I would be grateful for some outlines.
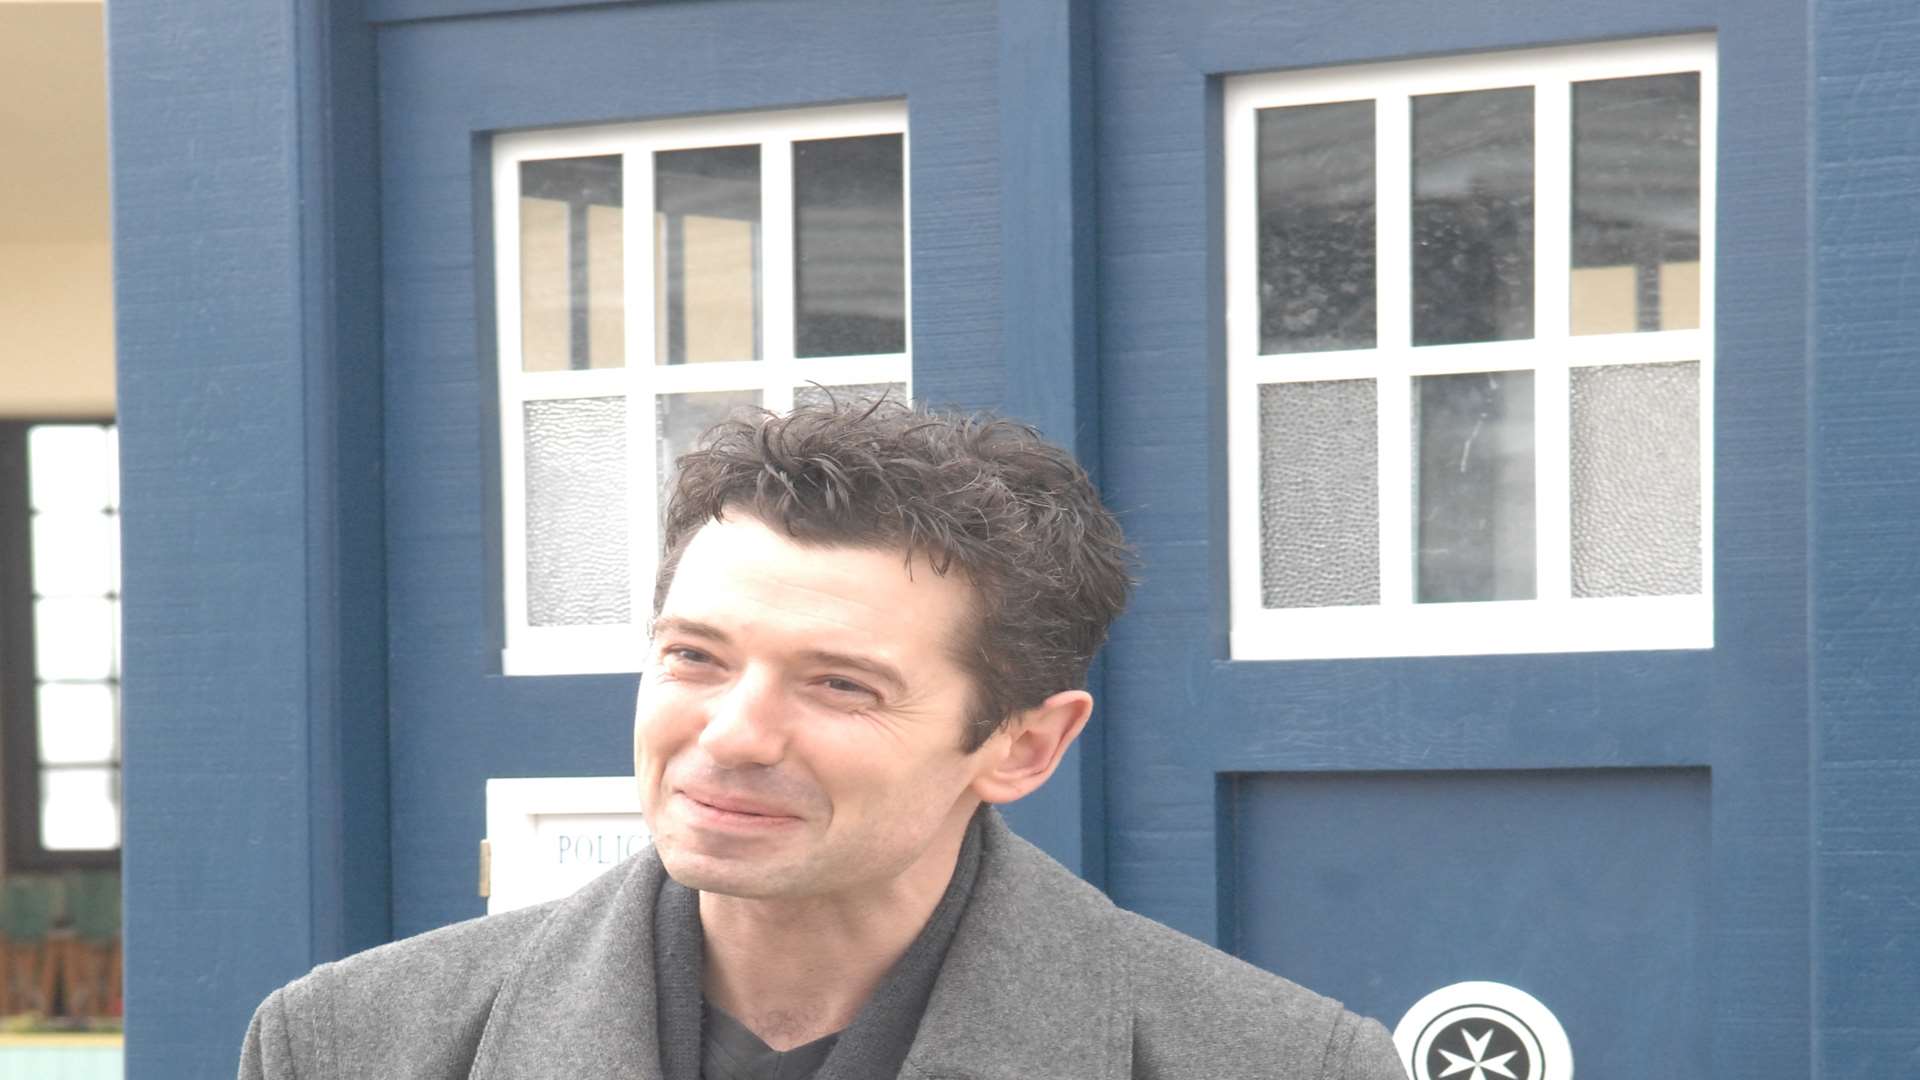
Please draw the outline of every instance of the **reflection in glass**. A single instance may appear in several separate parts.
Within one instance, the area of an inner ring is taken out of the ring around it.
[[[1372,100],[1258,110],[1258,247],[1262,354],[1371,347],[1376,343],[1375,108]]]
[[[1413,97],[1412,102],[1412,326],[1414,345],[1522,339],[1533,336],[1533,186],[1533,89],[1518,88]]]
[[[1700,191],[1701,131],[1699,74],[1684,73],[1576,83],[1572,87],[1573,134],[1571,331],[1578,334],[1686,329],[1699,327]]]
[[[1380,599],[1376,383],[1370,379],[1260,385],[1260,523],[1263,608],[1287,608],[1377,604]]]
[[[654,155],[656,230],[656,364],[759,360],[761,353],[761,194],[759,145],[745,145],[661,152]]]
[[[749,410],[761,405],[761,392],[757,390],[740,390],[658,395],[655,399],[656,477],[660,521],[664,521],[666,501],[681,456],[694,448],[700,436],[709,428],[733,415],[736,411]]]
[[[41,818],[41,843],[46,850],[110,850],[120,845],[120,796],[118,770],[110,768],[51,768],[40,770]]]
[[[35,511],[64,510],[103,511],[113,504],[113,477],[118,467],[110,428],[88,424],[37,424],[28,428],[29,503]]]
[[[864,406],[884,397],[901,404],[907,404],[906,385],[902,383],[875,383],[826,386],[811,383],[793,388],[793,402],[795,406],[827,404],[831,402],[842,406],[855,405]]]
[[[42,764],[105,764],[117,760],[116,690],[108,683],[46,683],[39,686],[37,711],[39,759]]]
[[[624,366],[624,283],[622,165],[619,155],[521,162],[520,169],[520,269],[523,370],[536,372]]]
[[[1577,367],[1570,372],[1571,534],[1571,575],[1573,596],[1693,595],[1702,592],[1700,412],[1699,364],[1685,363]]]
[[[1419,602],[1475,601],[1532,599],[1535,592],[1534,378],[1530,370],[1418,377],[1413,392],[1414,502],[1416,543],[1415,594]]]
[[[796,355],[806,357],[899,353],[906,349],[903,136],[891,134],[794,142],[793,173],[795,205]]]
[[[629,553],[626,398],[600,397],[525,402],[527,619],[532,626],[615,624],[627,622],[631,614]]]

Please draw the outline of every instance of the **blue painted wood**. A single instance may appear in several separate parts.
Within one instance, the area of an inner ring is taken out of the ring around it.
[[[1920,531],[1920,355],[1920,313],[1914,278],[1920,230],[1920,10],[1898,0],[1846,3],[1818,0],[1812,5],[1815,42],[1813,193],[1815,309],[1812,372],[1812,709],[1815,799],[1815,1072],[1821,1078],[1913,1075],[1920,1067],[1920,849],[1920,635],[1920,570],[1912,540]]]
[[[1001,408],[1071,449],[1098,482],[1100,437],[1093,273],[1094,187],[1092,169],[1091,17],[1086,0],[1036,0],[999,6],[999,127],[1006,390]],[[1088,680],[1096,699],[1096,717],[1047,785],[1004,811],[1013,827],[1096,884],[1104,880],[1105,847],[1104,694],[1100,668]]]
[[[586,8],[656,2],[661,0],[366,0],[368,19],[379,24],[418,20],[538,12],[574,8]]]
[[[382,490],[379,453],[378,266],[375,257],[368,34],[355,3],[234,1],[207,5],[117,4],[109,14],[125,585],[125,862],[129,1072],[146,1078],[229,1074],[250,1009],[272,987],[318,963],[387,937]]]
[[[486,513],[494,483],[487,293],[486,246],[476,241],[476,223],[486,216],[487,133],[505,129],[904,97],[910,108],[915,379],[917,393],[935,402],[998,406],[1009,391],[1001,350],[1005,302],[1001,278],[996,13],[994,4],[855,0],[799,5],[771,0],[712,0],[708,2],[589,8],[490,18],[385,25],[378,33],[387,340],[386,396],[394,929],[411,934],[481,912],[474,886],[486,778],[521,775],[613,775],[628,772],[633,677],[504,678],[498,674],[497,553],[491,546],[498,519]]]
[[[1445,8],[1403,0],[1269,4],[1120,0],[1095,6],[1103,476],[1145,558],[1145,585],[1107,652],[1109,889],[1118,901],[1198,936],[1214,939],[1236,899],[1235,848],[1221,839],[1223,774],[1710,766],[1711,913],[1703,941],[1715,984],[1742,989],[1713,999],[1706,1035],[1715,1075],[1798,1077],[1809,1069],[1806,681],[1806,83],[1804,10],[1789,1],[1635,0],[1604,4],[1498,2]],[[1718,647],[1710,652],[1276,663],[1228,662],[1222,381],[1217,77],[1224,74],[1690,31],[1719,27],[1722,79],[1715,506]],[[1404,986],[1388,1020],[1431,987]],[[1376,946],[1390,952],[1414,946],[1383,930]]]

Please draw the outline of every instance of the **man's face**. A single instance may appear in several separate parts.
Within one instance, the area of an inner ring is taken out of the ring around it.
[[[635,765],[648,824],[668,872],[690,888],[736,896],[773,898],[878,895],[937,851],[949,856],[977,801],[969,789],[984,768],[984,753],[961,750],[971,683],[950,655],[951,643],[971,616],[971,589],[956,575],[943,576],[891,549],[803,547],[744,512],[702,527],[685,549],[657,621],[636,708]]]

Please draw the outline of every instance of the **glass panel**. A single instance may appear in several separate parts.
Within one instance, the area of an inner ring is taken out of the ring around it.
[[[39,511],[63,509],[99,511],[109,506],[115,463],[107,429],[97,425],[51,424],[30,426],[28,433],[30,507]]]
[[[1375,108],[1373,101],[1362,101],[1258,110],[1259,266],[1262,354],[1373,347],[1376,341]]]
[[[44,596],[103,596],[117,591],[113,544],[118,518],[103,512],[38,513],[32,520],[32,572],[34,593]]]
[[[905,383],[870,383],[828,386],[810,384],[794,387],[793,402],[795,406],[826,404],[830,401],[843,405],[859,404],[864,405],[883,397],[902,404],[907,404],[906,387]]]
[[[1260,426],[1262,603],[1267,609],[1377,604],[1379,600],[1377,385],[1373,380],[1341,380],[1260,385]]]
[[[35,629],[36,673],[42,680],[103,680],[115,676],[115,617],[113,601],[103,599],[44,599],[35,602]]]
[[[1699,327],[1700,101],[1698,72],[1576,83],[1572,87],[1573,143],[1571,330],[1576,334],[1684,329]]]
[[[627,623],[630,616],[630,584],[627,457],[627,404],[622,397],[528,401],[524,407],[526,442],[526,558],[528,622],[535,626]]]
[[[120,845],[119,805],[120,799],[118,770],[109,768],[43,769],[40,774],[41,800],[41,837],[43,849],[51,850],[110,850]]]
[[[1693,595],[1702,592],[1701,529],[1700,387],[1698,363],[1683,363],[1586,367],[1571,370],[1571,570],[1573,596]]]
[[[1531,87],[1414,97],[1412,101],[1412,264],[1413,338],[1416,345],[1521,339],[1533,336],[1534,123]]]
[[[760,146],[750,145],[663,152],[655,154],[656,266],[656,364],[757,360],[761,357]]]
[[[763,398],[759,390],[739,390],[661,395],[655,399],[656,419],[656,483],[660,518],[664,520],[665,504],[680,456],[691,450],[701,435],[714,425],[728,418],[738,410],[748,410],[759,406]]]
[[[1414,503],[1416,543],[1415,594],[1419,602],[1475,601],[1532,599],[1535,591],[1534,381],[1530,370],[1418,377],[1413,390]]]
[[[41,764],[86,764],[114,762],[117,757],[116,691],[112,685],[104,683],[54,683],[38,687],[38,733],[39,759]]]
[[[612,156],[522,162],[520,169],[522,359],[525,371],[547,371],[624,366],[623,198],[621,157]]]
[[[905,233],[902,136],[893,134],[795,142],[793,165],[795,207],[796,353],[802,357],[898,353],[906,350],[905,290]]]

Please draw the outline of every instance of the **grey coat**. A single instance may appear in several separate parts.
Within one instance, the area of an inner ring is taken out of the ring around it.
[[[975,1080],[1283,1077],[1304,1080],[1405,1080],[1386,1030],[1292,984],[1116,906],[988,815],[979,878],[900,1076]],[[461,923],[326,965],[271,995],[257,1010],[242,1050],[240,1080],[527,1078],[659,1080],[651,913],[664,870],[650,849],[560,902]]]

